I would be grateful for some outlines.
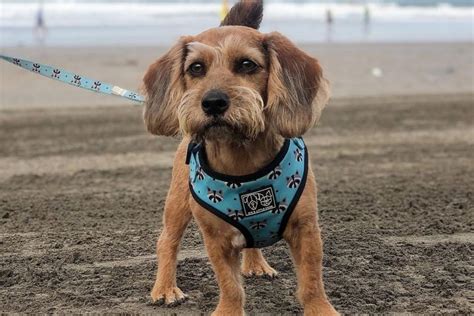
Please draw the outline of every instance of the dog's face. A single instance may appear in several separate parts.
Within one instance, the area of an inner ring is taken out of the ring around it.
[[[266,85],[268,78],[266,54],[263,49],[261,35],[256,31],[247,27],[229,26],[209,30],[197,36],[185,46],[187,51],[183,63],[183,78],[185,89],[182,99],[177,108],[177,115],[181,132],[200,138],[212,139],[227,136],[241,140],[253,139],[265,130],[265,119],[263,114]]]
[[[317,60],[304,53],[283,36],[277,33],[264,34],[257,31],[261,16],[261,7],[255,2],[242,2],[234,6],[221,27],[210,29],[196,36],[182,37],[178,43],[167,53],[150,67],[144,79],[147,100],[144,114],[146,126],[151,133],[161,135],[176,135],[180,133],[194,138],[211,140],[224,138],[234,141],[251,141],[264,134],[291,137],[299,136],[314,125],[328,99],[328,88]]]

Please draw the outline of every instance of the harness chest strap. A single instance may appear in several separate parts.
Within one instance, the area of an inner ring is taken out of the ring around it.
[[[308,159],[308,153],[302,138],[286,139],[282,148],[275,158],[270,164],[253,174],[244,176],[229,176],[214,171],[208,166],[203,145],[193,143],[189,144],[186,162],[190,167],[189,180],[190,190],[194,199],[204,208],[238,229],[246,237],[246,248],[259,248],[268,246],[280,240],[284,231],[286,224],[304,189],[307,177]]]

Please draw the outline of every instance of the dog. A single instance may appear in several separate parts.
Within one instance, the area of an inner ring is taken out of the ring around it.
[[[166,53],[148,68],[143,80],[145,95],[144,123],[151,134],[183,137],[174,160],[171,183],[164,208],[163,229],[157,243],[158,272],[151,296],[153,301],[170,306],[183,302],[186,297],[176,284],[177,253],[184,231],[192,217],[197,222],[220,289],[219,303],[212,315],[243,315],[245,297],[240,274],[275,277],[277,273],[265,260],[259,248],[273,243],[283,238],[289,245],[297,273],[298,283],[297,295],[306,315],[338,315],[325,294],[322,276],[322,244],[318,222],[315,178],[307,159],[307,151],[301,136],[316,124],[329,98],[329,87],[318,61],[298,48],[284,36],[276,32],[265,34],[258,31],[263,15],[263,1],[244,1],[234,5],[219,27],[209,29],[195,36],[184,36]],[[253,182],[258,182],[258,189],[251,186]]]

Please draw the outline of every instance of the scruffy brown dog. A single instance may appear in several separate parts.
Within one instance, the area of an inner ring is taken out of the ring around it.
[[[317,122],[329,96],[328,86],[317,60],[306,54],[279,33],[262,34],[257,30],[262,19],[263,7],[262,1],[241,1],[234,6],[220,26],[206,31],[196,36],[185,36],[162,57],[150,66],[144,78],[144,86],[147,96],[144,120],[148,131],[155,135],[184,136],[175,156],[171,185],[164,209],[164,227],[157,244],[158,268],[156,281],[151,294],[152,300],[172,306],[183,301],[186,297],[176,284],[176,268],[178,248],[184,231],[192,216],[200,227],[209,257],[216,275],[220,290],[220,300],[213,315],[243,315],[245,297],[240,275],[266,275],[274,277],[277,273],[264,259],[259,249],[249,248],[241,231],[202,207],[190,193],[189,179],[190,167],[186,165],[189,142],[198,142],[204,147],[208,166],[218,173],[233,176],[253,174],[274,160],[287,139],[301,136]],[[316,185],[313,173],[309,166],[306,184],[282,234],[291,250],[298,276],[298,296],[306,315],[332,315],[337,313],[326,297],[322,279],[322,246],[317,214]],[[240,251],[244,256],[240,267]]]

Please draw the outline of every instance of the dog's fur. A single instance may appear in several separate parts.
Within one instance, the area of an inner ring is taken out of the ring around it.
[[[174,305],[184,300],[185,296],[176,283],[176,265],[178,249],[183,233],[192,216],[197,221],[220,288],[220,300],[213,315],[243,315],[244,295],[240,274],[276,276],[277,272],[269,266],[259,249],[243,249],[246,240],[237,229],[201,207],[190,195],[188,184],[189,171],[185,161],[187,146],[191,139],[204,142],[209,165],[218,172],[231,175],[243,175],[253,173],[269,163],[280,149],[285,138],[301,136],[317,122],[329,97],[328,82],[322,77],[322,70],[317,60],[306,54],[279,33],[263,34],[257,31],[262,17],[263,7],[262,1],[241,1],[234,6],[219,27],[213,28],[195,36],[184,36],[162,57],[150,66],[144,78],[144,89],[147,96],[144,119],[147,130],[153,134],[171,136],[182,135],[183,139],[176,153],[171,184],[164,210],[164,227],[157,244],[158,268],[156,281],[151,294],[153,300],[169,305]],[[309,166],[307,183],[283,234],[291,250],[298,277],[298,297],[307,315],[337,314],[325,295],[322,278],[322,245],[317,215],[316,185],[313,173]],[[201,106],[202,97],[210,90],[219,90],[229,95],[230,107],[220,118],[206,115]],[[253,72],[244,73],[238,69],[243,58],[258,64]],[[198,76],[189,72],[189,66],[196,62],[203,64],[206,71]],[[241,250],[243,255],[241,268],[239,263]]]

